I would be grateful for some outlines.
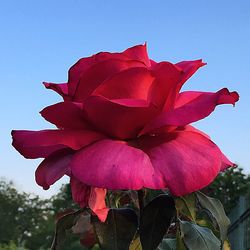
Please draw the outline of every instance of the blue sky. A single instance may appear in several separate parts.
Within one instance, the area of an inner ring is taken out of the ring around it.
[[[41,118],[38,111],[49,105],[61,100],[54,92],[44,89],[41,81],[64,82],[67,78],[67,70],[79,58],[102,51],[120,51],[136,44],[147,42],[150,57],[157,61],[166,60],[173,62],[202,58],[208,65],[200,70],[186,85],[184,89],[208,91],[215,91],[224,87],[239,91],[241,98],[234,108],[228,105],[221,106],[209,117],[195,125],[210,135],[213,139],[230,158],[244,168],[246,173],[250,173],[250,108],[249,89],[250,27],[250,4],[249,0],[237,1],[202,1],[198,0],[184,1],[134,1],[70,0],[39,0],[35,1],[27,0],[1,1],[0,16],[0,26],[1,38],[0,42],[1,104],[0,176],[13,180],[20,190],[37,193],[42,196],[47,197],[56,192],[61,183],[57,184],[48,191],[44,191],[34,182],[34,172],[40,160],[26,160],[11,147],[10,130],[15,129],[24,129],[37,130],[53,127]]]

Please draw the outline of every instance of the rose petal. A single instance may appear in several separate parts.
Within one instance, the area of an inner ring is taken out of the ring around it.
[[[199,68],[206,65],[206,63],[202,62],[202,59],[198,59],[200,60],[187,61],[183,61],[175,64],[177,66],[182,69],[183,73],[182,81],[181,84],[182,84],[188,80]]]
[[[151,63],[147,53],[147,47],[146,43],[143,45],[137,45],[130,48],[121,53],[124,55],[128,57],[133,60],[137,60],[142,62],[148,67],[152,66],[151,65]]]
[[[40,112],[43,117],[48,121],[54,124],[59,128],[82,129],[86,129],[88,126],[85,121],[85,120],[82,109],[82,105],[78,103],[68,102],[61,102],[54,105],[49,106],[44,109]]]
[[[211,183],[217,175],[220,170],[221,164],[221,153],[217,146],[210,140],[199,133],[182,131],[173,133],[163,134],[159,136],[147,136],[142,138],[137,142],[137,146],[145,151],[148,155],[156,172],[158,179],[162,179],[163,187],[168,187],[173,194],[177,196],[182,196],[201,189]]]
[[[166,111],[170,110],[173,106],[172,104],[174,103],[184,83],[201,67],[207,64],[205,63],[203,63],[201,59],[200,60],[188,61],[183,61],[176,64],[174,65],[176,66],[180,69],[182,70],[180,81],[172,88],[171,93],[165,103],[163,109]]]
[[[103,222],[106,220],[108,213],[109,209],[106,206],[105,199],[107,190],[102,188],[93,188],[92,186],[89,199],[89,206],[92,211],[97,215],[99,219]]]
[[[142,99],[147,100],[148,92],[149,88],[151,85],[154,79],[149,70],[145,68],[139,67],[131,68],[120,72],[109,78],[102,83],[93,93],[93,95],[101,95],[109,99],[122,99],[127,98],[138,99]]]
[[[91,143],[100,139],[104,138],[104,136],[96,132],[87,130],[52,130],[30,131],[21,130],[17,131],[12,131],[13,141],[12,145],[26,158],[34,159],[35,158],[46,158],[52,153],[60,149],[66,148],[68,147],[74,150],[77,150]]]
[[[121,141],[102,140],[77,152],[74,157],[71,163],[72,174],[78,178],[81,181],[91,186],[95,186],[114,190],[117,189],[130,189],[137,190],[144,187],[153,188],[151,187],[161,188],[162,184],[154,176],[154,170],[148,156],[139,149],[126,145],[126,143]]]
[[[68,95],[68,87],[67,83],[55,84],[57,83],[51,83],[43,82],[44,86],[48,89],[54,90],[56,92],[60,95],[62,96],[65,101],[69,100],[71,98]]]
[[[88,57],[82,58],[79,60],[69,69],[68,74],[68,84],[69,94],[72,98],[73,97],[79,81],[81,77],[85,72],[87,70],[93,65],[96,63],[96,59],[95,56],[92,56]]]
[[[152,74],[155,78],[155,79],[149,91],[148,99],[150,103],[151,103],[160,109],[162,109],[165,103],[168,103],[173,102],[172,93],[176,86],[180,81],[182,76],[182,71],[177,67],[173,64],[168,62],[160,62],[162,63],[158,63],[153,67]]]
[[[158,112],[155,108],[151,106],[149,107],[146,101],[140,100],[129,99],[123,100],[115,100],[111,101],[101,96],[91,96],[86,99],[83,106],[86,113],[88,121],[93,124],[95,128],[99,131],[106,133],[110,136],[121,139],[134,138],[147,122],[153,118]]]
[[[236,165],[236,164],[232,162],[221,152],[221,171],[223,171],[228,168],[231,167],[235,167]],[[194,127],[190,125],[188,125],[182,128],[183,131],[188,131],[195,132],[202,135],[203,136],[210,140],[211,139],[210,136]],[[180,128],[181,127],[177,128],[180,129]]]
[[[88,205],[89,195],[90,197],[90,192],[91,188],[83,183],[79,181],[73,176],[71,176],[70,181],[72,196],[73,200],[77,203],[78,203],[81,208],[85,207]]]
[[[230,167],[236,167],[237,165],[229,160],[221,151],[221,157],[222,161],[221,166],[221,171],[223,171]]]
[[[73,151],[68,149],[63,149],[57,151],[53,153],[44,160],[41,163],[38,167],[35,174],[37,184],[43,187],[44,190],[49,189],[49,187],[66,174],[70,174],[70,169],[69,164],[71,160],[73,153]]]
[[[68,75],[69,94],[70,96],[74,96],[78,83],[83,74],[92,66],[100,62],[112,59],[123,60],[125,61],[130,60],[136,60],[146,65],[146,66],[150,65],[149,58],[148,58],[146,45],[136,45],[138,46],[131,47],[120,53],[101,52],[89,57],[83,58],[81,59],[70,68]]]
[[[191,91],[183,92],[179,95],[176,101],[174,109],[168,112],[164,112],[157,116],[153,121],[146,125],[140,134],[146,133],[167,125],[180,126],[184,126],[188,124],[202,119],[209,115],[212,111],[213,112],[216,106],[222,104],[234,104],[238,101],[239,97],[236,92],[230,92],[225,88],[215,93],[207,92],[195,92]]]
[[[145,67],[144,64],[138,61],[130,60],[125,61],[123,60],[113,59],[109,59],[95,64],[87,70],[85,72],[80,79],[75,92],[74,99],[74,100],[78,102],[82,101],[94,91],[103,81],[117,73],[123,70],[133,67]]]

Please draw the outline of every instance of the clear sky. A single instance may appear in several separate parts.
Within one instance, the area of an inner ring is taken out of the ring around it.
[[[229,158],[244,168],[246,173],[250,173],[250,109],[249,88],[250,28],[250,0],[236,1],[224,0],[218,1],[212,0],[142,1],[93,0],[89,1],[79,0],[21,0],[2,0],[0,8],[0,57],[1,87],[0,112],[1,116],[0,153],[0,175],[13,180],[19,189],[30,192],[34,192],[42,196],[47,197],[56,192],[60,184],[55,185],[50,191],[44,191],[34,183],[34,172],[40,160],[26,160],[12,148],[10,133],[12,129],[24,129],[37,130],[54,127],[41,118],[38,111],[61,100],[53,91],[45,90],[41,81],[62,82],[67,81],[67,70],[79,58],[102,51],[121,51],[130,46],[147,42],[150,57],[157,61],[166,60],[173,62],[202,58],[208,65],[204,67],[186,84],[185,89],[208,91],[215,91],[224,87],[239,91],[241,98],[234,109],[231,105],[220,106],[211,116],[197,123],[196,126],[208,133],[221,148]]]

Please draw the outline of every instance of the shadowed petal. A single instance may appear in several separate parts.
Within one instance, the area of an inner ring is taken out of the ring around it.
[[[66,174],[70,174],[70,169],[69,164],[72,158],[73,152],[72,150],[67,149],[63,149],[57,151],[53,153],[44,160],[41,163],[38,167],[35,174],[37,184],[43,187],[44,190],[49,189],[49,187]]]
[[[236,164],[232,162],[221,152],[221,171],[223,171],[228,168],[231,167],[235,167],[236,165]],[[182,128],[184,129],[182,130],[187,131],[195,132],[199,134],[200,134],[210,140],[211,138],[205,133],[190,125],[188,125]]]
[[[104,136],[96,132],[91,131],[87,130],[52,130],[30,131],[20,130],[18,131],[12,131],[13,142],[12,145],[26,158],[44,158],[48,156],[52,153],[60,149],[66,148],[70,148],[74,150],[77,150],[93,142],[104,138]]]
[[[166,134],[162,134],[158,136],[146,136],[137,141],[137,146],[145,151],[149,156],[158,177],[164,183],[163,187],[168,187],[173,194],[177,196],[182,196],[201,189],[211,183],[217,175],[221,169],[221,152],[217,146],[210,140],[199,133],[187,131],[183,131]]]
[[[77,204],[78,202],[79,206],[83,208],[87,206],[90,194],[90,190],[91,190],[90,186],[88,186],[83,183],[79,181],[73,176],[71,176],[70,181],[72,196],[73,199]]]
[[[129,99],[109,100],[101,96],[89,96],[84,103],[84,109],[87,115],[87,118],[90,123],[92,123],[96,129],[103,132],[113,137],[121,139],[134,138],[147,122],[153,118],[158,112],[153,106],[149,107],[146,101],[141,100]]]
[[[77,152],[74,157],[71,163],[72,174],[78,178],[81,181],[91,186],[101,187],[114,190],[115,189],[130,189],[137,190],[144,187],[153,188],[162,188],[162,183],[155,179],[153,167],[148,156],[142,150],[126,145],[126,142],[107,140],[102,140]]]

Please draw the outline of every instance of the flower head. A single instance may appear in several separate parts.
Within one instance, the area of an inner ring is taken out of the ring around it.
[[[207,135],[188,124],[204,118],[210,114],[220,104],[235,104],[239,98],[237,92],[230,92],[225,88],[215,92],[180,91],[184,83],[201,67],[205,65],[202,60],[186,61],[175,64],[166,61],[158,63],[149,59],[145,45],[139,45],[118,53],[102,52],[87,58],[83,58],[70,68],[67,83],[58,84],[50,83],[45,83],[45,87],[54,90],[63,97],[63,101],[42,110],[41,115],[48,121],[56,125],[57,129],[37,131],[13,131],[13,145],[25,158],[45,158],[39,166],[36,172],[36,180],[39,185],[46,189],[65,174],[70,176],[73,196],[76,201],[84,207],[91,199],[93,210],[105,211],[104,206],[98,197],[105,197],[105,189],[130,189],[137,190],[143,188],[160,189],[167,188],[175,195],[180,196],[196,191],[210,184],[220,171],[233,165]],[[102,205],[97,209],[93,197]]]

